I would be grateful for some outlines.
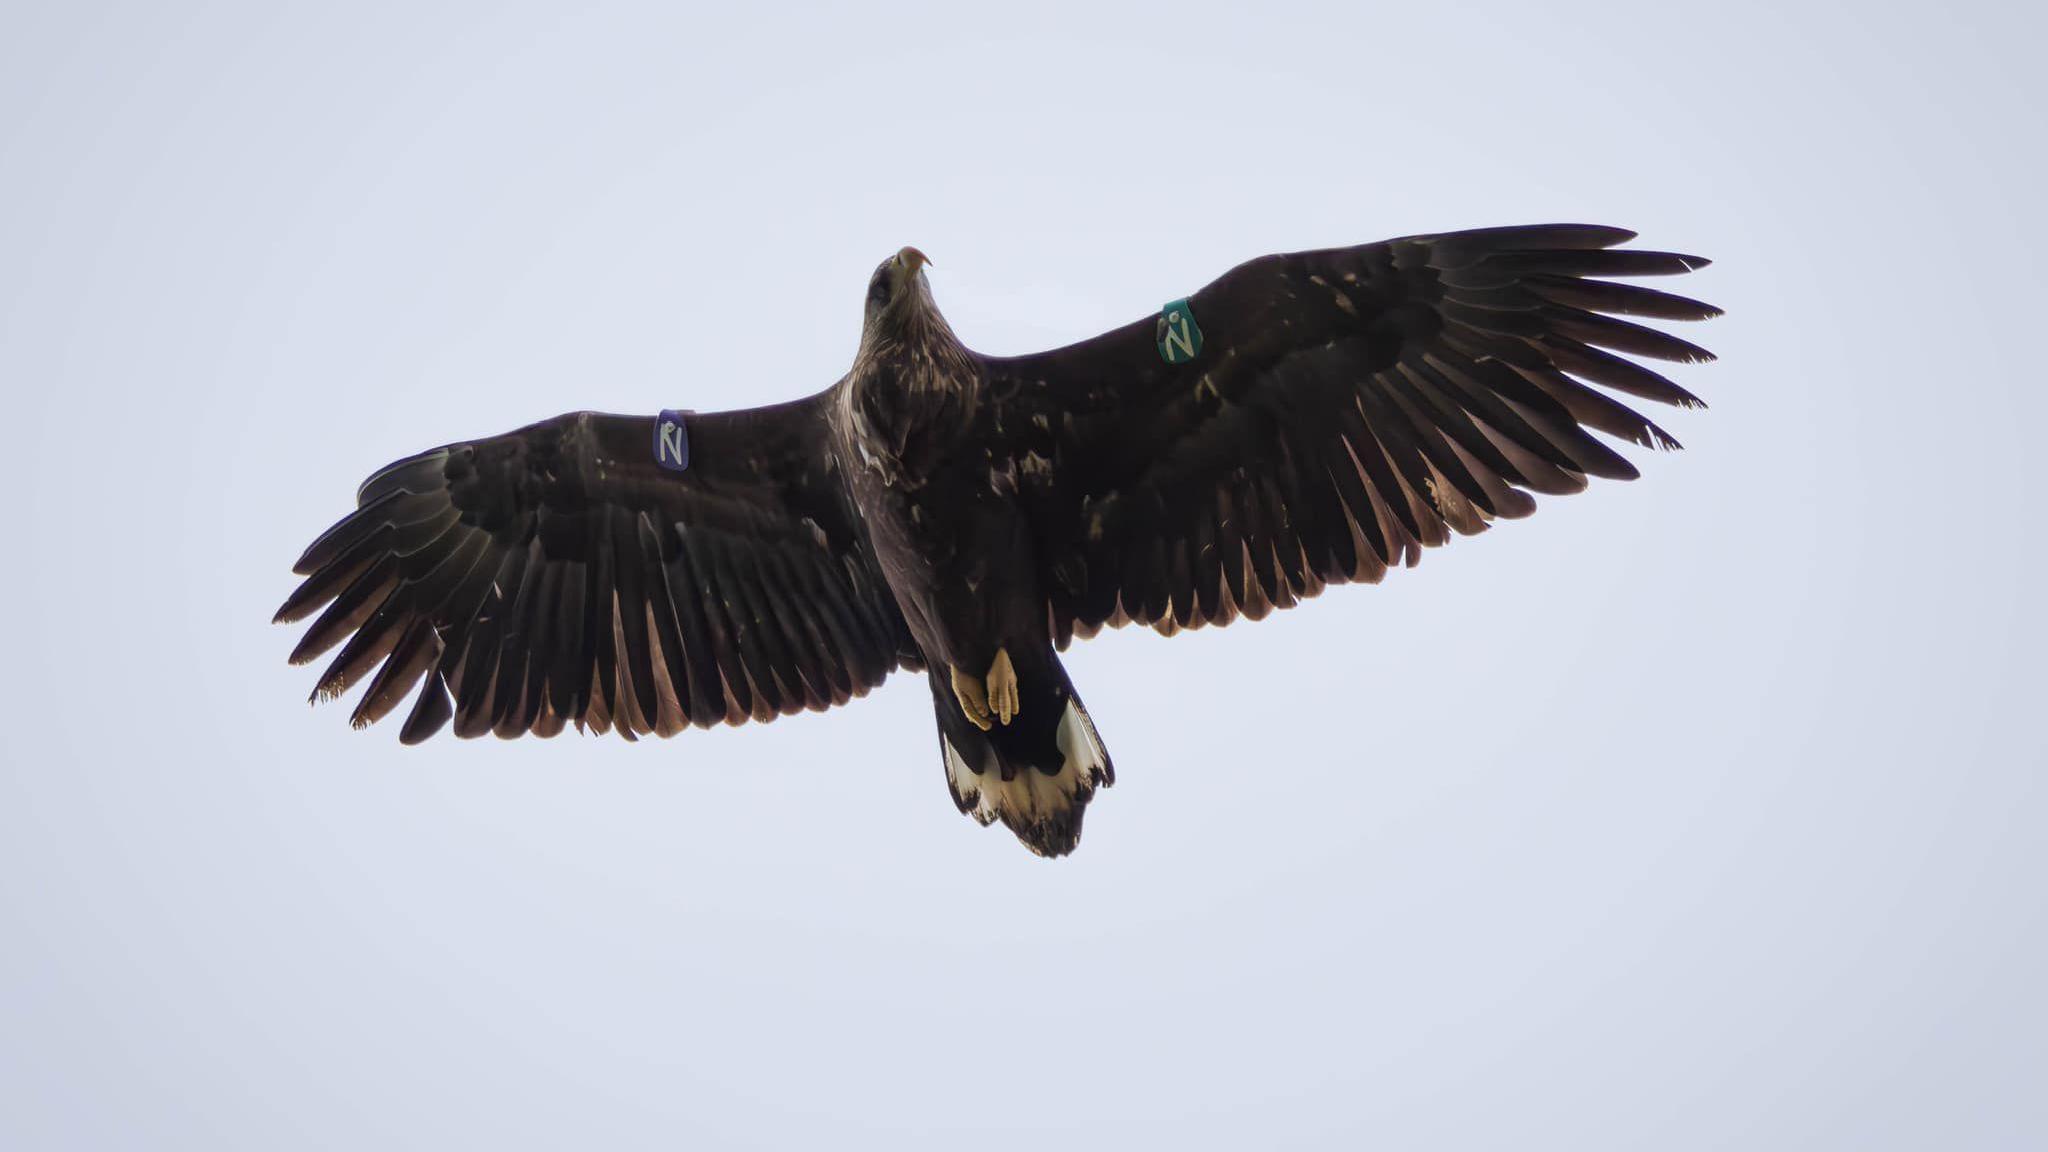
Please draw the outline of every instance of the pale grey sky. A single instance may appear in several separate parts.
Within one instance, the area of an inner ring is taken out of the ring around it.
[[[14,4],[0,20],[0,362],[9,416],[4,698],[13,706],[0,766],[0,1142],[11,1148],[777,1147],[2022,1148],[2048,1144],[2042,619],[2035,430],[2041,426],[2040,16],[2020,5],[1079,5],[732,12],[726,5],[63,4]],[[1622,224],[1718,263],[1681,287],[1730,309],[1695,335],[1723,357],[1679,376],[1714,405],[1667,421],[1689,451],[1636,457],[1646,478],[1596,490],[1265,623],[1182,638],[1113,634],[1068,657],[1120,768],[1074,858],[1048,864],[951,809],[923,685],[908,677],[837,713],[661,741],[398,742],[302,704],[312,673],[284,666],[294,631],[268,625],[298,551],[388,459],[568,410],[748,406],[822,388],[849,364],[868,269],[906,242],[933,255],[935,294],[970,345],[1010,353],[1072,340],[1146,313],[1253,254],[1552,218]]]

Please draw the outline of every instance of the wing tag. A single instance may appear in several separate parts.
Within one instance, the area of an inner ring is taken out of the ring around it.
[[[654,455],[659,466],[672,471],[684,471],[690,463],[690,449],[688,435],[684,420],[688,410],[662,410],[656,420],[654,431]]]
[[[1164,361],[1170,364],[1186,363],[1196,358],[1201,351],[1203,339],[1201,332],[1193,317],[1188,299],[1178,299],[1164,305],[1158,319],[1156,333],[1157,348]]]

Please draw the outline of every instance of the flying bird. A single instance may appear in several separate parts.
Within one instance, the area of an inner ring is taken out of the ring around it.
[[[1115,778],[1110,755],[1058,655],[1076,638],[1131,623],[1167,633],[1264,617],[1341,583],[1374,583],[1431,547],[1535,510],[1531,493],[1564,494],[1638,470],[1594,433],[1652,448],[1677,448],[1675,439],[1615,395],[1691,408],[1698,398],[1631,357],[1683,362],[1712,359],[1701,347],[1618,316],[1695,321],[1719,314],[1709,304],[1618,280],[1691,272],[1705,259],[1622,247],[1634,232],[1566,223],[1455,232],[1257,258],[1120,329],[1051,352],[1000,358],[967,349],[935,306],[923,253],[904,247],[873,271],[853,367],[834,385],[804,399],[742,411],[634,416],[579,412],[397,460],[361,484],[354,509],[306,548],[278,622],[316,618],[290,656],[304,664],[341,645],[313,696],[331,700],[375,672],[352,715],[358,728],[383,718],[419,689],[399,736],[414,744],[449,726],[460,737],[614,730],[629,739],[831,708],[863,695],[898,669],[924,672],[933,697],[944,777],[957,808],[985,825],[999,820],[1035,853],[1057,857],[1075,849],[1090,798]]]

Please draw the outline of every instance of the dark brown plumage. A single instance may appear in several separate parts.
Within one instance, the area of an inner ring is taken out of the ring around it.
[[[1633,479],[1636,468],[1592,433],[1669,449],[1676,440],[1613,394],[1691,408],[1696,397],[1628,356],[1682,362],[1710,359],[1700,347],[1621,317],[1694,321],[1718,314],[1708,304],[1616,280],[1704,267],[1696,257],[1614,248],[1633,234],[1596,226],[1552,225],[1453,233],[1262,258],[1240,265],[1186,301],[1202,337],[1198,354],[1168,362],[1158,315],[1055,352],[986,358],[961,346],[931,301],[922,255],[908,248],[876,270],[855,370],[821,394],[764,409],[686,416],[688,467],[659,466],[654,418],[578,413],[414,456],[378,471],[359,490],[356,510],[311,544],[295,568],[305,578],[277,620],[315,619],[291,657],[300,664],[340,647],[315,691],[334,698],[375,672],[353,715],[358,727],[381,719],[419,689],[400,735],[412,744],[451,724],[457,735],[554,735],[568,725],[635,736],[827,708],[862,695],[897,668],[927,669],[955,803],[984,822],[1000,819],[1041,854],[1071,851],[1093,789],[1114,779],[1108,755],[1056,656],[1074,637],[1134,621],[1167,633],[1265,615],[1340,583],[1377,580],[1430,547],[1534,510],[1530,494],[1580,491],[1590,476]]]

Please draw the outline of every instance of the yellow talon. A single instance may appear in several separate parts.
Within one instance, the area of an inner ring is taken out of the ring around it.
[[[963,672],[957,665],[951,669],[951,684],[965,716],[979,728],[987,732],[993,725],[982,681],[978,678]]]
[[[988,671],[986,697],[998,720],[1007,726],[1020,710],[1019,686],[1012,662],[1005,649],[999,649]]]

